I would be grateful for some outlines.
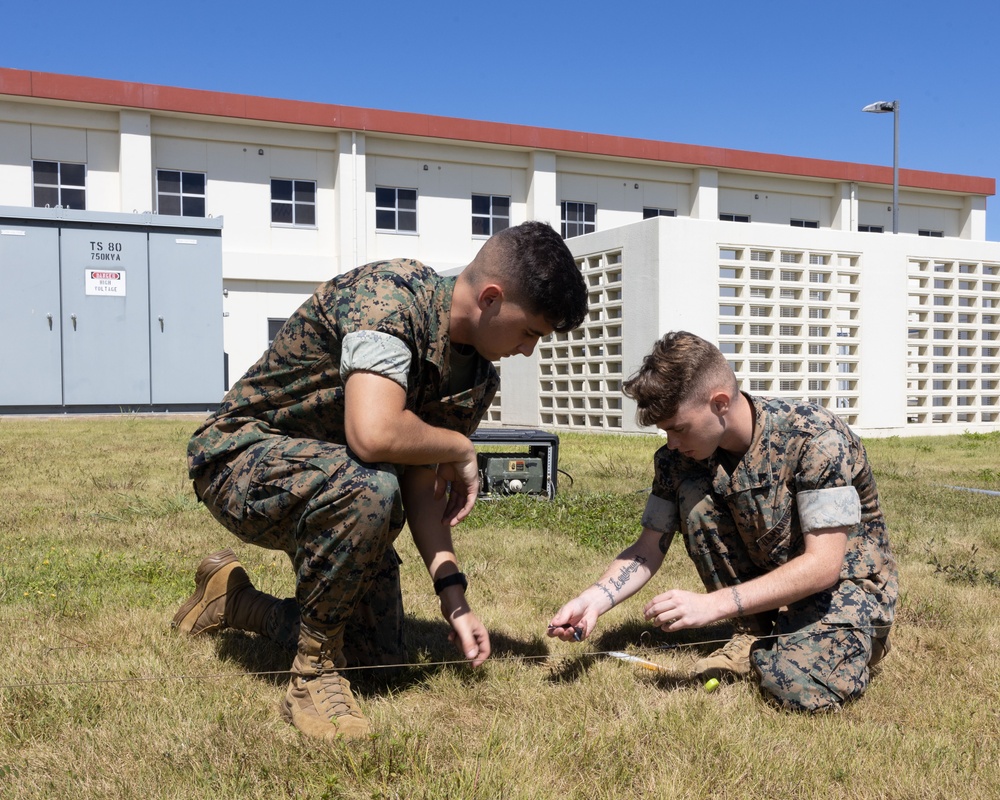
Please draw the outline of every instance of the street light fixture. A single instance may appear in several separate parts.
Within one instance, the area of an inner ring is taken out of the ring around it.
[[[898,234],[898,208],[899,168],[898,164],[899,144],[899,100],[892,101],[879,101],[865,106],[861,111],[875,113],[893,113],[894,117],[893,178],[892,224],[894,234]]]

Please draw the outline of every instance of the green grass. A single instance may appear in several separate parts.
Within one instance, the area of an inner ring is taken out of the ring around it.
[[[644,599],[670,586],[699,589],[692,565],[676,543],[660,573],[640,596],[605,615],[593,640],[574,646],[545,638],[545,622],[563,602],[594,580],[610,557],[637,534],[658,437],[560,436],[560,492],[552,503],[528,497],[482,502],[455,534],[473,605],[491,630],[495,657],[475,672],[457,661],[422,564],[405,532],[400,539],[411,664],[399,676],[351,675],[376,734],[368,741],[336,746],[309,742],[277,717],[290,658],[267,643],[236,631],[194,640],[169,631],[170,617],[191,590],[194,567],[210,551],[233,545],[260,588],[283,596],[292,590],[286,558],[236,542],[194,499],[184,471],[184,449],[197,419],[122,417],[0,420],[0,798],[549,798],[987,798],[1000,796],[1000,498],[948,487],[1000,490],[1000,434],[868,441],[901,570],[902,595],[892,651],[865,698],[836,715],[810,717],[779,712],[762,703],[751,683],[730,683],[710,695],[684,678],[691,664],[726,628],[668,634],[650,632],[640,616]],[[612,649],[628,649],[661,663],[663,674],[640,671],[599,654]]]

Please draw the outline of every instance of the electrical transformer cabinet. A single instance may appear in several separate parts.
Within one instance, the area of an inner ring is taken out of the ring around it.
[[[0,413],[32,411],[202,410],[216,407],[225,390],[222,306],[221,220],[48,209],[0,207],[0,335],[5,343],[0,355]]]

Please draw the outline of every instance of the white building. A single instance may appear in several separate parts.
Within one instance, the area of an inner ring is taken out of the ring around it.
[[[413,256],[444,272],[465,266],[492,230],[533,218],[561,226],[592,290],[590,317],[581,329],[542,343],[533,358],[504,361],[505,385],[490,422],[561,429],[635,430],[633,410],[619,386],[663,331],[684,328],[717,342],[729,356],[745,388],[756,393],[818,399],[867,435],[997,430],[1000,426],[1000,243],[985,240],[986,197],[995,194],[995,179],[900,170],[899,235],[892,235],[892,168],[527,127],[6,69],[0,69],[0,206],[67,206],[92,211],[223,217],[224,336],[231,380],[257,359],[274,330],[321,281],[370,260]]]

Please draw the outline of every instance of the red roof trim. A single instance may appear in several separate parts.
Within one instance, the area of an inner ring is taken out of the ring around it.
[[[781,174],[860,183],[892,184],[892,168],[888,167],[789,156],[491,122],[252,96],[39,72],[0,68],[0,95],[79,102],[158,111],[178,112],[240,119],[446,139],[610,157],[650,160],[684,165]],[[996,193],[996,180],[992,178],[900,169],[900,185],[972,195],[990,196]]]

